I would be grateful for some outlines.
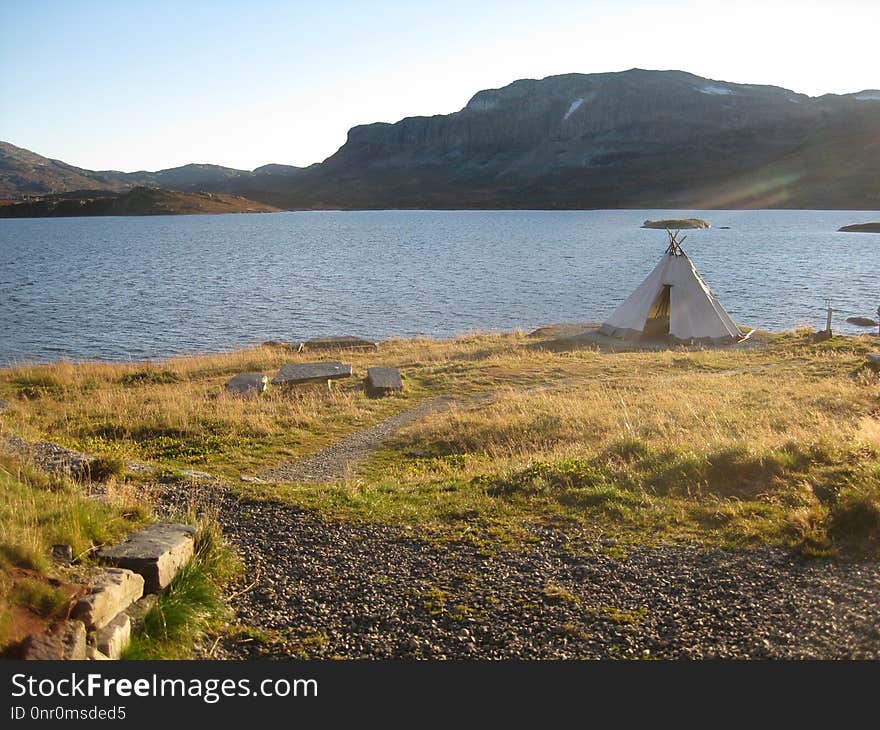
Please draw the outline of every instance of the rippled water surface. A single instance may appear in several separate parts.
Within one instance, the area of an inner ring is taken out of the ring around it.
[[[839,331],[861,331],[842,322],[849,314],[872,315],[880,302],[880,234],[837,234],[840,225],[880,219],[878,212],[826,211],[478,211],[374,211],[368,212],[296,212],[255,215],[178,216],[0,220],[0,362],[93,358],[121,360],[230,349],[271,339],[294,340],[323,335],[352,334],[379,338],[425,334],[439,337],[469,331],[529,328],[552,322],[602,320],[654,266],[665,246],[664,232],[638,228],[645,218],[699,216],[713,223],[711,231],[689,231],[685,249],[735,320],[751,326],[778,330],[803,324],[822,325],[825,299],[833,301]]]

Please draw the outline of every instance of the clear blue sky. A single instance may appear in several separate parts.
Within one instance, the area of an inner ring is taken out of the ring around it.
[[[503,86],[518,78],[539,78],[557,73],[615,71],[633,67],[681,69],[719,80],[780,85],[814,96],[880,87],[876,34],[880,24],[880,0],[725,0],[520,1],[516,0],[328,2],[199,0],[0,0],[0,139],[90,169],[157,169],[193,162],[210,162],[248,169],[270,162],[304,165],[324,159],[344,143],[348,128],[357,124],[457,111],[479,89]]]

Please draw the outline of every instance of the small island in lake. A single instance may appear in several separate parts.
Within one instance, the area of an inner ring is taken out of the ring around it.
[[[653,221],[647,220],[642,224],[641,228],[678,230],[683,229],[709,229],[711,226],[706,220],[694,218],[686,219],[666,219]]]
[[[880,233],[880,222],[868,222],[870,223],[854,224],[844,226],[838,229],[839,232],[857,232]]]

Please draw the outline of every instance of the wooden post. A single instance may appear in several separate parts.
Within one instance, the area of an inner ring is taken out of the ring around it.
[[[833,311],[831,304],[831,300],[827,298],[826,303],[826,311],[827,311],[825,332],[829,338],[832,336],[832,323]]]

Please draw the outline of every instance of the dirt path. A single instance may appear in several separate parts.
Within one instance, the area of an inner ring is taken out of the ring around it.
[[[385,442],[400,428],[438,410],[449,407],[454,401],[449,397],[441,396],[424,400],[415,407],[385,419],[371,427],[355,432],[326,448],[312,455],[296,461],[282,463],[258,473],[260,479],[277,482],[290,481],[320,482],[340,480],[349,477],[360,462]]]

